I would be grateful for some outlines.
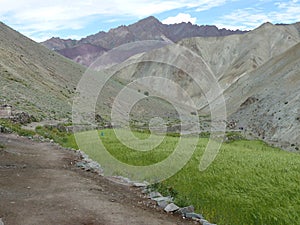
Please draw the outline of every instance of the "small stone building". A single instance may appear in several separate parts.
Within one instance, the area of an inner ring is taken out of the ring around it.
[[[1,106],[0,107],[0,118],[10,118],[12,115],[12,106],[8,105],[3,105]]]

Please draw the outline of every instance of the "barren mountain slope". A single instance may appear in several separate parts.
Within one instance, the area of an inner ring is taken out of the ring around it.
[[[246,75],[239,80],[226,90],[225,95],[227,98],[228,111],[232,112],[230,118],[236,121],[238,127],[242,127],[261,139],[264,139],[285,149],[293,150],[299,150],[300,144],[300,43],[278,56],[273,58],[257,70]]]
[[[225,37],[196,38],[186,39],[180,42],[179,45],[172,45],[146,53],[133,60],[134,64],[126,62],[122,65],[126,65],[125,69],[119,71],[119,76],[126,80],[133,80],[137,78],[150,76],[153,74],[173,80],[185,89],[197,104],[199,109],[203,107],[207,102],[200,87],[196,85],[194,80],[188,78],[192,74],[187,75],[181,68],[175,68],[182,62],[181,58],[192,67],[199,71],[196,75],[197,79],[201,79],[203,72],[208,69],[219,81],[220,86],[225,90],[241,77],[250,72],[255,70],[272,58],[284,52],[296,44],[300,41],[299,31],[295,27],[295,25],[282,26],[274,25],[268,23],[263,25],[255,30],[243,35],[233,35]],[[173,61],[173,65],[168,65],[159,63],[160,60],[169,61]],[[166,91],[160,87],[160,82],[157,88],[151,84],[151,89]],[[201,65],[197,65],[201,59],[205,63]],[[174,96],[181,95],[175,91]]]
[[[180,42],[181,45],[190,49],[200,55],[209,66],[216,76],[220,81],[224,88],[231,84],[239,76],[256,69],[270,59],[284,52],[288,49],[296,44],[300,42],[300,33],[295,26],[298,24],[282,26],[266,23],[256,29],[243,35],[234,35],[225,37],[209,38],[198,38],[186,39]]]
[[[1,104],[11,104],[15,110],[20,110],[25,111],[39,118],[43,117],[60,118],[70,116],[72,98],[75,88],[84,70],[84,68],[36,43],[1,23],[0,28],[0,86],[1,90],[0,95]]]

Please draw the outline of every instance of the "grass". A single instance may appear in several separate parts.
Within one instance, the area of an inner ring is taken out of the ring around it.
[[[35,134],[35,132],[34,131],[30,131],[25,129],[23,129],[21,124],[15,123],[7,119],[0,119],[0,125],[6,128],[11,131],[16,133],[21,136],[34,136]]]
[[[75,138],[73,134],[60,131],[56,128],[50,126],[46,126],[42,127],[40,126],[36,128],[36,133],[46,138],[54,140],[55,142],[66,148],[69,148],[78,149]]]
[[[271,225],[300,224],[300,155],[286,152],[276,148],[271,147],[260,141],[234,140],[228,143],[224,143],[217,158],[205,172],[199,172],[198,167],[208,141],[208,138],[200,138],[195,153],[185,167],[174,176],[153,186],[165,194],[174,196],[177,204],[181,206],[194,205],[197,212],[201,213],[211,222],[221,225]],[[134,151],[120,143],[112,130],[98,131],[102,142],[111,154],[120,161],[133,165],[150,165],[158,162],[168,157],[173,151],[174,147],[178,142],[178,137],[167,136],[157,148],[147,152]],[[97,144],[92,140],[89,131],[81,134],[86,140],[86,144],[92,148],[82,149],[95,160],[101,162],[102,155],[93,149]],[[74,136],[68,135],[64,141],[64,145],[74,145]],[[142,140],[149,136],[149,134],[135,132],[135,136]],[[118,175],[127,175],[121,171],[117,171]]]
[[[200,158],[203,152],[200,147],[188,165],[180,172],[168,180],[163,185],[173,187],[179,194],[176,200],[192,204],[211,221],[220,224],[246,224],[244,225],[261,224],[275,225],[282,224],[300,224],[300,218],[299,214],[300,210],[300,155],[284,152],[278,149],[274,149],[259,141],[247,141],[243,140],[234,142],[229,144],[224,144],[216,160],[209,169],[201,174],[197,169]]]

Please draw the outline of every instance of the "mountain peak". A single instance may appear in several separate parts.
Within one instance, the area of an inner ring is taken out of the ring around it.
[[[149,16],[149,17],[142,19],[139,21],[138,20],[138,24],[140,22],[156,22],[161,23],[157,18],[153,16]]]
[[[158,26],[163,25],[158,19],[153,16],[149,16],[149,17],[139,20],[137,23],[130,25],[129,26],[129,27],[137,25],[139,26],[142,25],[152,26],[154,27]]]
[[[259,28],[264,27],[270,27],[275,25],[270,22],[266,22],[262,24]]]

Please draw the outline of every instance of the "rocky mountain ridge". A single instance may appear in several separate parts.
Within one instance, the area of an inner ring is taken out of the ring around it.
[[[185,38],[198,37],[225,36],[235,34],[242,34],[246,32],[238,30],[234,31],[225,29],[219,29],[215,26],[200,26],[189,23],[184,23],[168,25],[162,23],[154,17],[152,16],[141,20],[134,24],[127,26],[122,26],[112,29],[107,32],[102,31],[98,33],[79,40],[70,40],[72,39],[65,40],[58,38],[52,38],[42,43],[43,45],[52,50],[54,50],[67,57],[83,65],[88,66],[98,57],[102,55],[105,52],[120,46],[124,44],[142,41],[153,40],[162,41],[169,43],[177,42]],[[155,45],[152,49],[156,49]]]

